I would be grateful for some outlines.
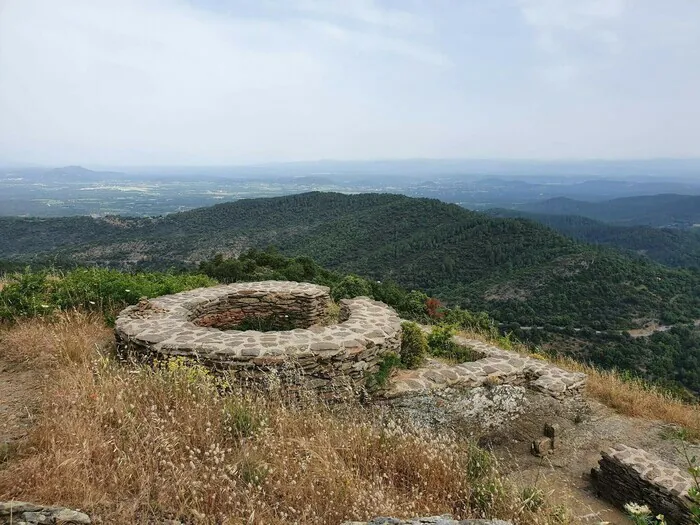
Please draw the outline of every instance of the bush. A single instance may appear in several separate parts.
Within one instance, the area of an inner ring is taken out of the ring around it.
[[[368,297],[372,295],[372,291],[370,283],[366,280],[356,275],[351,274],[346,276],[332,288],[331,296],[337,301],[344,298],[352,298],[360,296],[366,296]]]
[[[63,272],[33,272],[28,270],[18,274],[11,275],[7,283],[0,291],[0,319],[10,320],[20,317],[31,317],[49,314],[57,310],[66,310],[78,308],[110,314],[130,304],[135,304],[142,297],[155,297],[215,284],[214,280],[202,275],[158,273],[128,273],[112,270],[93,268],[84,268]]]
[[[412,369],[418,368],[424,361],[428,351],[428,344],[427,339],[420,326],[413,322],[404,322],[402,325],[402,337],[400,357],[402,365],[407,368]]]
[[[477,360],[479,357],[478,353],[468,347],[460,345],[453,341],[453,337],[457,331],[457,326],[450,324],[440,324],[433,327],[433,328],[427,339],[430,354],[434,356],[458,363],[473,361]]]

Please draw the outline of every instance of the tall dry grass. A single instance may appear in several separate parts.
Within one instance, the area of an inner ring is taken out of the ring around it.
[[[97,348],[104,346],[111,340],[112,331],[106,327],[99,315],[72,311],[43,318],[19,319],[13,328],[0,331],[0,357],[11,364],[24,364],[36,367],[42,367],[80,363],[94,358]]]
[[[523,524],[567,522],[561,511],[555,512],[539,501],[534,505],[501,481],[488,454],[454,436],[437,436],[406,427],[356,403],[326,406],[312,392],[290,401],[273,385],[265,395],[224,390],[225,384],[200,367],[173,361],[156,368],[122,366],[96,351],[105,329],[95,320],[80,316],[71,330],[71,319],[52,324],[34,320],[15,326],[4,334],[1,345],[13,347],[15,356],[30,354],[36,363],[52,363],[39,419],[26,444],[0,471],[0,500],[11,498],[80,507],[105,523],[147,523],[173,517],[189,523],[264,524],[338,524],[346,519],[365,519],[379,515],[403,516],[448,513],[461,517],[496,516]],[[56,359],[42,360],[36,353],[43,347]],[[33,342],[21,347],[26,337]]]

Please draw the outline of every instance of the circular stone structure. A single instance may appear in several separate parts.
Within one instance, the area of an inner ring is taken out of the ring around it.
[[[312,284],[282,281],[265,281],[230,284],[198,289],[142,301],[121,311],[115,325],[118,351],[122,357],[146,359],[182,356],[195,359],[214,369],[235,371],[241,378],[257,380],[267,376],[271,370],[298,370],[311,387],[322,390],[344,385],[361,386],[366,374],[376,371],[385,354],[400,351],[401,323],[395,311],[383,303],[362,297],[340,301],[340,314],[338,324],[322,325],[328,318],[330,302],[329,288]],[[280,331],[228,330],[218,328],[239,325],[256,318],[283,320],[285,324],[296,328]]]

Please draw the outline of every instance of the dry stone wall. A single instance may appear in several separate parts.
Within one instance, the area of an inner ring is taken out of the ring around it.
[[[489,384],[501,384],[522,385],[558,399],[568,396],[580,394],[585,387],[586,377],[583,373],[565,371],[543,360],[527,357],[514,352],[507,351],[479,341],[456,336],[453,339],[455,343],[472,349],[482,358],[475,361],[452,365],[436,362],[432,366],[414,370],[406,370],[400,372],[385,395],[391,397],[422,394],[434,390],[449,387],[473,388]]]
[[[656,514],[663,514],[671,524],[689,525],[693,523],[689,507],[688,491],[691,486],[691,480],[682,470],[641,449],[620,444],[603,453],[597,469],[593,469],[592,474],[598,493],[621,508],[628,503],[645,504]]]
[[[340,386],[360,386],[366,374],[376,371],[385,354],[400,351],[401,324],[398,315],[385,304],[364,297],[340,301],[340,323],[326,326],[317,325],[326,315],[330,300],[328,288],[311,284],[281,281],[265,281],[215,286],[157,298],[125,309],[120,313],[115,326],[118,350],[123,357],[146,359],[182,356],[195,359],[214,369],[235,371],[242,379],[260,380],[268,377],[271,371],[281,372],[287,378],[303,378],[308,385],[319,390],[333,389]],[[248,315],[256,316],[260,312],[294,316],[300,327],[292,330],[265,332],[250,330],[222,330],[215,327],[220,323],[211,320],[226,318],[226,323],[240,314],[241,309]],[[227,317],[229,311],[236,312]]]

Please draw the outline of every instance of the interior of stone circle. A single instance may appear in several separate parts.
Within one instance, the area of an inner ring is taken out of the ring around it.
[[[286,292],[274,292],[244,291],[229,294],[212,301],[201,303],[193,309],[190,321],[199,326],[225,330],[283,331],[310,327],[314,325],[326,325],[341,322],[349,316],[346,309],[341,308],[339,312],[333,312],[332,302],[328,294],[320,294],[314,297]]]

